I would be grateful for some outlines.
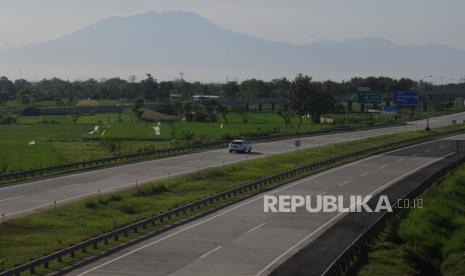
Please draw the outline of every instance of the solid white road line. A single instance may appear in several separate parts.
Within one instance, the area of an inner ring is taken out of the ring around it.
[[[280,188],[275,189],[263,195],[262,194],[258,195],[254,198],[243,203],[235,206],[209,218],[200,221],[196,223],[179,230],[171,234],[137,248],[133,250],[115,258],[108,261],[102,264],[89,269],[90,270],[85,271],[78,275],[79,276],[85,275],[98,269],[105,266],[124,258],[134,253],[156,244],[162,241],[170,238],[178,234],[186,231],[199,225],[201,225],[223,215],[227,214],[232,211],[239,208],[261,199],[265,195],[271,195],[290,188],[305,182],[333,172],[348,167],[374,159],[378,157],[383,156],[395,152],[418,146],[417,144],[388,152],[378,155],[374,155],[367,158],[363,159],[334,168],[330,169],[293,183]],[[436,141],[430,141],[422,144],[428,144]],[[327,192],[323,192],[318,195],[324,195]],[[438,158],[439,161],[442,158]]]
[[[196,223],[181,229],[157,240],[141,246],[135,249],[124,254],[114,258],[104,263],[91,268],[77,275],[82,276],[108,265],[124,258],[132,254],[170,238],[178,234],[208,222],[231,212],[236,209],[240,208],[258,200],[262,199],[264,195],[271,195],[290,188],[300,184],[319,177],[342,169],[348,167],[382,156],[395,152],[418,146],[419,145],[413,145],[407,147],[378,155],[374,155],[367,158],[363,159],[350,163],[334,168],[322,172],[280,188],[275,189],[265,194],[261,194],[252,199],[228,209],[218,214],[200,221]],[[446,156],[435,159],[431,162],[427,164],[428,165],[437,161],[450,155],[451,154],[446,155]],[[410,172],[409,174],[424,167],[424,165]],[[424,144],[432,143],[436,141],[425,142]],[[396,180],[402,178],[403,176],[395,179]],[[322,192],[321,195],[327,192]]]
[[[210,221],[227,214],[237,209],[259,200],[261,200],[264,195],[260,194],[254,198],[226,210],[218,214],[195,223],[154,241],[147,244],[141,246],[135,249],[124,254],[114,258],[104,263],[91,268],[77,275],[82,276],[115,262],[124,258],[132,254],[159,243],[181,233]],[[380,156],[375,155],[364,159],[325,171],[301,180],[280,188],[271,191],[265,195],[271,195],[290,188],[305,182],[347,167],[373,159]],[[324,194],[325,192],[320,193]]]
[[[30,208],[22,210],[7,214],[5,214],[5,217],[17,215],[23,213],[25,213],[49,206],[55,203],[48,203],[46,204],[40,205]],[[57,205],[58,204],[93,195],[97,195],[99,191],[94,191],[96,192],[92,192],[71,197],[56,201]],[[106,193],[124,188],[125,187],[132,186],[136,185],[133,183],[124,184],[119,186],[115,186],[107,189],[101,189],[100,192],[102,193]],[[140,181],[137,183],[141,185],[149,182],[161,179],[166,178],[166,176],[162,176],[153,178],[147,180]],[[192,170],[171,174],[171,176],[175,176],[185,174],[196,172],[199,170],[197,169],[192,169]],[[213,165],[211,166],[203,167],[202,170],[207,169],[213,167],[217,167],[217,165]],[[233,161],[224,163],[226,165],[237,161]],[[73,186],[72,184],[68,186],[62,187],[62,189]],[[74,184],[77,185],[83,185],[81,184]]]
[[[252,232],[256,230],[266,224],[267,223],[262,223],[258,225],[249,230],[248,231],[248,232]]]
[[[221,248],[223,247],[221,245],[212,250],[208,252],[201,256],[200,255],[200,259],[204,258],[214,252],[220,249]]]
[[[299,241],[271,262],[256,274],[255,276],[262,275],[277,262],[285,256],[287,255],[307,240],[312,236],[340,217],[348,213],[340,213],[335,216],[315,230],[305,237]],[[416,172],[417,171],[451,155],[452,154],[448,154],[444,156],[433,160],[394,179],[370,193],[369,195],[372,196],[376,195],[379,191],[383,190],[401,179]],[[350,207],[352,207],[356,204],[354,204]]]

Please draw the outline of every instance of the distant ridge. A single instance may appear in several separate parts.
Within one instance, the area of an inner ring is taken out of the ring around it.
[[[26,77],[58,77],[71,79],[96,77],[128,76],[134,74],[140,77],[149,72],[161,79],[173,79],[180,72],[184,72],[188,79],[207,81],[224,81],[227,75],[231,79],[258,78],[267,79],[284,76],[293,76],[300,72],[324,79],[347,79],[353,76],[380,75],[396,77],[405,76],[417,79],[430,74],[460,78],[465,75],[465,51],[438,44],[414,45],[400,45],[379,37],[370,37],[340,41],[324,41],[304,46],[264,40],[230,31],[223,28],[196,14],[189,12],[150,12],[128,17],[114,17],[106,19],[54,40],[0,53],[0,75],[15,75],[22,69]]]

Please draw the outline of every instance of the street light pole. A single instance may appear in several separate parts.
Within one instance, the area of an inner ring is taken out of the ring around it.
[[[429,103],[429,96],[427,93],[426,98],[426,117],[427,115],[426,122],[426,126],[425,131],[430,131],[430,119],[429,108],[430,110]],[[433,76],[431,75],[427,76],[424,78],[433,78]]]
[[[345,119],[345,124],[347,127],[348,123],[348,111],[349,101],[346,101],[346,108],[345,112],[346,110]]]
[[[427,113],[427,118],[425,131],[430,131],[430,126],[429,121],[430,123],[429,108],[429,95],[426,96]]]

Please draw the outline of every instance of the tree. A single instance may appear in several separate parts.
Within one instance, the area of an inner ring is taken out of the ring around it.
[[[139,90],[139,86],[137,83],[129,82],[127,83],[125,83],[122,88],[122,95],[127,101],[131,101],[129,100],[134,99],[140,96],[141,94]]]
[[[7,101],[16,97],[16,92],[17,92],[13,82],[11,82],[8,78],[4,77],[0,77],[0,105],[3,101]]]
[[[184,111],[182,102],[178,101],[175,101],[171,104],[174,111],[177,116],[184,117]]]
[[[276,97],[289,98],[290,88],[291,83],[285,78],[280,78],[282,79],[273,79],[270,84],[272,92],[271,93],[271,97]]]
[[[217,108],[217,111],[220,112],[225,123],[228,123],[228,120],[227,116],[228,112],[228,107],[221,104],[219,104]]]
[[[207,121],[211,122],[215,122],[216,120],[216,111],[219,105],[217,103],[214,99],[210,99],[210,100],[203,101],[203,103],[202,103],[205,110],[206,118]]]
[[[29,104],[31,101],[33,96],[33,92],[32,91],[28,89],[20,90],[17,96],[21,103],[24,104]]]
[[[224,92],[224,97],[230,99],[234,99],[239,97],[240,89],[239,84],[238,86],[237,82],[231,82],[231,81],[224,84],[223,83],[222,88]]]
[[[190,102],[186,102],[183,106],[183,112],[185,120],[189,122],[193,120],[193,108],[191,103]]]
[[[142,97],[138,97],[134,102],[133,107],[132,105],[132,110],[135,114],[138,121],[140,121],[142,118],[144,111],[140,109],[144,106],[144,99]]]
[[[316,123],[320,123],[320,118],[323,113],[330,112],[334,107],[335,101],[329,93],[327,93],[322,83],[312,82],[312,78],[305,75],[299,74],[291,84],[290,97],[290,105],[292,109],[299,117],[299,129],[302,122],[302,117],[308,114],[310,114],[312,121]]]
[[[278,111],[277,113],[284,121],[286,129],[290,124],[291,122],[291,118],[289,113],[281,111]]]
[[[255,79],[249,79],[251,80],[246,80],[241,83],[240,88],[240,93],[242,98],[247,99],[261,98],[270,97],[271,93],[271,89],[269,85],[267,85],[264,81]]]
[[[147,74],[146,76],[147,76],[145,80],[142,80],[140,84],[141,88],[142,95],[145,100],[153,101],[157,101],[159,94],[158,96],[159,89],[157,81],[151,74]]]

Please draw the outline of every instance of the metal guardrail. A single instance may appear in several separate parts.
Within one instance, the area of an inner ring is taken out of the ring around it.
[[[129,232],[137,233],[140,229],[144,229],[149,225],[163,224],[167,220],[189,213],[193,214],[198,209],[236,197],[242,193],[253,192],[257,193],[274,183],[278,184],[286,180],[301,177],[307,176],[317,171],[373,155],[428,141],[447,136],[464,132],[463,128],[462,130],[454,130],[442,133],[407,139],[387,144],[380,145],[346,154],[337,155],[331,158],[314,162],[309,164],[285,171],[224,191],[156,215],[122,227],[84,241],[56,252],[15,267],[3,272],[0,272],[0,276],[19,275],[24,272],[28,272],[34,273],[37,267],[42,266],[48,269],[50,261],[56,261],[61,262],[65,256],[69,256],[74,257],[76,252],[80,251],[85,252],[91,247],[97,249],[102,243],[107,245],[111,239],[117,241],[123,236],[128,236]]]
[[[362,252],[366,252],[370,244],[385,228],[390,219],[397,213],[406,210],[398,206],[399,200],[392,205],[393,212],[386,212],[374,222],[347,247],[344,250],[333,262],[322,275],[323,276],[345,275],[352,267],[353,263]],[[461,158],[453,162],[442,168],[414,189],[400,199],[413,199],[428,187],[453,168],[465,162],[465,157],[461,157]]]
[[[172,148],[136,153],[117,156],[84,161],[42,168],[32,169],[2,174],[0,172],[0,183],[5,182],[12,182],[19,181],[36,177],[40,177],[72,172],[82,170],[86,170],[101,167],[137,161],[141,161],[190,153],[198,151],[228,147],[228,141],[219,141],[217,142]],[[248,139],[254,141],[275,141],[307,136],[341,132],[342,131],[350,131],[374,128],[381,127],[377,126],[375,127],[355,127],[349,128],[345,127],[334,129],[325,130],[313,132],[291,133],[291,134],[274,135],[263,137],[257,137]],[[401,124],[396,123],[392,124],[383,125],[383,127],[397,125]]]
[[[228,143],[224,140],[219,142],[172,148],[147,152],[143,152],[118,156],[98,159],[84,161],[35,169],[25,170],[4,174],[0,174],[0,182],[9,182],[16,181],[39,176],[43,176],[74,171],[94,168],[104,166],[120,163],[147,159],[152,158],[158,158],[182,154],[198,151],[210,149],[226,147]]]

